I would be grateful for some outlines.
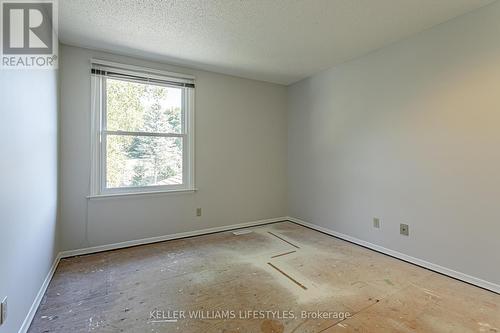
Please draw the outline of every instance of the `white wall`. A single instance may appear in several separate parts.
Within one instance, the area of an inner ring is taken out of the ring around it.
[[[0,122],[2,129],[2,142],[0,146],[0,280],[0,299],[8,295],[8,314],[6,323],[0,327],[0,332],[5,333],[17,332],[24,320],[52,265],[57,249],[56,215],[57,211],[57,72],[52,70],[0,70]]]
[[[286,87],[202,71],[179,68],[63,45],[61,49],[61,182],[61,227],[62,249],[67,250],[131,240],[278,217],[286,215]],[[90,89],[89,61],[91,57],[196,75],[196,158],[195,163],[197,192],[193,193],[87,200],[89,179]],[[203,209],[202,217],[195,217],[196,206]],[[88,230],[88,242],[85,236]]]
[[[500,7],[499,2],[448,22],[411,38],[303,80],[289,88],[288,149],[289,215],[415,257],[495,283],[500,285],[500,266],[497,258],[500,234]],[[410,237],[399,236],[399,223],[409,223]],[[372,227],[372,217],[381,217],[382,228],[378,230]]]

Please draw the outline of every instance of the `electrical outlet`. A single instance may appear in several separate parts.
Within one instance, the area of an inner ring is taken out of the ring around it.
[[[7,298],[6,296],[0,304],[0,324],[1,326],[4,322],[5,323],[7,316]]]
[[[373,218],[373,227],[376,228],[380,228],[380,219],[378,218]]]
[[[196,211],[196,216],[198,216],[198,217],[202,215],[202,209],[201,208],[197,208]]]
[[[402,235],[409,236],[409,226],[406,224],[400,224],[400,234]]]

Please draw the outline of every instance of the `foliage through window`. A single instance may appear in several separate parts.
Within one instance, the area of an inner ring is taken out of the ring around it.
[[[117,192],[146,192],[192,188],[192,140],[191,136],[192,122],[192,95],[193,85],[175,81],[170,78],[154,79],[143,77],[138,73],[120,72],[99,69],[93,71],[93,86],[95,106],[101,112],[95,112],[96,138],[95,156],[99,163],[95,163],[94,194],[103,194]]]

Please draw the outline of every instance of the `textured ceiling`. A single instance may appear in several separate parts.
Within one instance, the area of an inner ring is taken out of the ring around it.
[[[284,84],[290,84],[332,66],[361,55],[492,2],[487,0],[197,0],[60,0],[60,39],[63,43],[114,52],[243,77]]]

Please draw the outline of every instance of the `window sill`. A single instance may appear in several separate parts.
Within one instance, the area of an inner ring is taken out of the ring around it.
[[[143,196],[157,196],[173,194],[186,193],[193,193],[197,191],[197,188],[191,188],[193,189],[188,189],[168,190],[160,191],[138,192],[115,193],[100,194],[98,195],[90,195],[86,197],[89,200],[109,199],[116,198],[130,197]]]

